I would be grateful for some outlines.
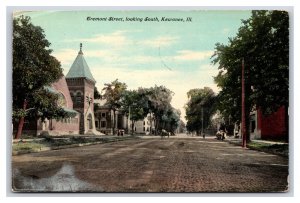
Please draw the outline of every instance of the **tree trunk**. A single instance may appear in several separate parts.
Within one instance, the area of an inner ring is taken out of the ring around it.
[[[131,133],[133,136],[134,132],[134,125],[135,121],[132,120],[131,125]]]
[[[158,127],[159,119],[158,118],[154,119],[156,120],[155,125],[155,135],[157,135]]]
[[[21,117],[19,120],[18,129],[16,134],[14,138],[16,139],[20,139],[21,135],[22,135],[22,131],[24,123],[25,117]],[[27,106],[27,100],[25,99],[23,103],[23,110],[26,110]]]
[[[130,123],[129,116],[127,116],[126,130],[127,134],[129,134],[130,126],[128,126],[129,121]]]

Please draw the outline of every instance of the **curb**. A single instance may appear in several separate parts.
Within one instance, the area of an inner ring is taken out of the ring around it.
[[[12,156],[20,155],[24,154],[33,153],[37,153],[45,151],[57,150],[71,148],[87,146],[100,144],[107,143],[122,141],[137,139],[141,139],[139,137],[135,136],[136,137],[130,136],[126,137],[115,137],[105,140],[93,142],[81,143],[65,145],[57,146],[45,147],[41,147],[39,151],[23,150],[18,151],[14,151],[12,152]]]

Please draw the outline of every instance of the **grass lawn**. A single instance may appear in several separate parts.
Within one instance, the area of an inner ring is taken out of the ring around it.
[[[33,141],[29,142],[23,141],[21,142],[13,143],[12,148],[12,150],[13,154],[18,152],[22,153],[37,152],[41,151],[43,148],[48,147],[50,145],[45,142],[37,142]]]
[[[288,157],[289,152],[289,148],[288,144],[274,144],[264,143],[252,141],[251,142],[247,144],[247,146],[248,148],[256,150],[279,155],[283,156]]]
[[[129,139],[135,139],[139,138],[135,136],[113,137],[95,137],[73,136],[54,136],[52,137],[48,136],[40,139],[31,139],[26,137],[22,138],[19,142],[14,142],[12,146],[12,151],[13,155],[21,154],[26,153],[37,152],[45,150],[54,149],[59,149],[67,147],[76,147],[82,145],[97,144],[111,142],[121,141]]]

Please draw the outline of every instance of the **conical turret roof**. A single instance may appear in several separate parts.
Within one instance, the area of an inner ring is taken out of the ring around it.
[[[83,56],[82,48],[82,44],[80,42],[80,51],[79,51],[77,56],[70,69],[66,76],[66,78],[85,78],[90,80],[94,82],[96,82],[96,81],[93,77],[90,70],[88,65],[85,60]]]

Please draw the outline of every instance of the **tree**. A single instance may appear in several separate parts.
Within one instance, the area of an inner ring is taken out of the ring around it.
[[[102,96],[99,92],[96,86],[95,85],[94,92],[94,99],[102,99]],[[94,112],[95,112],[100,108],[100,104],[98,103],[94,103]]]
[[[155,134],[157,134],[157,131],[161,129],[163,126],[163,118],[164,114],[166,116],[167,111],[172,108],[170,103],[171,103],[173,92],[164,86],[159,86],[155,85],[154,87],[151,87],[145,90],[145,94],[147,98],[148,102],[149,113],[153,114],[154,115],[155,127]]]
[[[163,126],[163,128],[170,132],[174,133],[174,132],[179,125],[180,121],[180,117],[181,113],[179,109],[176,109],[172,107],[169,109],[167,109],[162,117],[162,121],[164,122],[162,126]]]
[[[53,51],[49,49],[50,43],[45,37],[44,31],[41,27],[32,25],[30,18],[22,16],[17,18],[13,19],[13,119],[19,120],[18,129],[15,138],[19,139],[21,136],[25,117],[29,115],[36,117],[42,116],[44,118],[49,118],[62,115],[59,112],[63,113],[61,108],[57,104],[55,106],[57,97],[54,95],[50,96],[50,93],[43,90],[44,86],[49,85],[54,82],[62,76],[62,70],[60,66],[60,62],[54,57],[50,55]]]
[[[215,111],[215,101],[216,97],[215,94],[212,89],[208,87],[204,87],[203,89],[192,89],[187,92],[188,100],[189,98],[188,102],[185,107],[186,111],[186,112],[187,125],[186,126],[188,131],[196,131],[197,135],[200,134],[201,130],[207,127],[209,124],[210,117],[212,116]]]
[[[178,125],[179,131],[179,133],[184,133],[186,128],[186,125],[183,120],[180,120],[179,123],[179,127]]]
[[[289,21],[289,17],[287,11],[252,11],[252,15],[248,20],[244,20],[242,26],[240,27],[236,37],[229,39],[229,44],[225,45],[216,43],[216,53],[213,57],[212,63],[219,64],[219,74],[214,78],[217,85],[222,89],[218,96],[218,107],[222,114],[227,116],[231,115],[234,120],[240,121],[241,115],[241,72],[242,60],[244,60],[245,68],[245,97],[246,125],[247,139],[250,140],[249,125],[250,113],[254,108],[261,109],[264,114],[270,114],[276,111],[279,107],[284,106],[287,113],[289,98]],[[288,119],[286,119],[286,129],[288,129]]]
[[[146,98],[136,90],[131,90],[133,91],[124,91],[122,101],[122,109],[128,116],[131,121],[131,131],[133,134],[134,130],[134,125],[136,121],[143,119],[146,117],[148,112],[147,107],[147,103],[145,100]]]
[[[122,97],[124,93],[127,88],[127,85],[124,83],[118,81],[118,78],[110,83],[105,84],[105,87],[101,90],[104,91],[103,98],[104,99],[106,100],[106,103],[113,112],[113,134],[115,134],[116,112],[122,105]]]
[[[98,90],[96,86],[95,85],[94,92],[94,99],[101,99],[102,97]]]

